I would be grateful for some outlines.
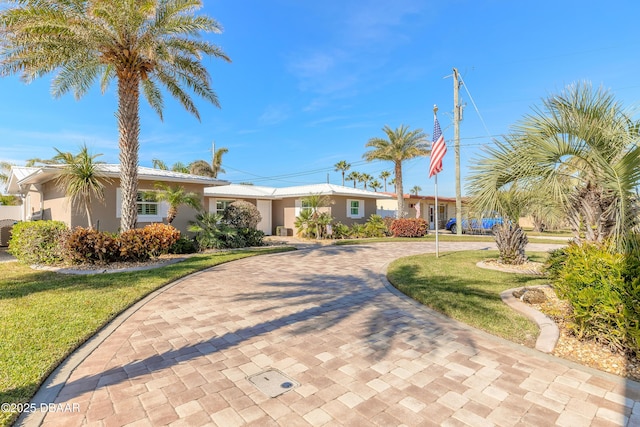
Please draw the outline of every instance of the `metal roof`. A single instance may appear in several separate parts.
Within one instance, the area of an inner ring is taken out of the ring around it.
[[[205,188],[205,196],[214,197],[234,197],[264,199],[280,199],[290,197],[304,197],[312,194],[329,195],[339,195],[355,197],[361,197],[382,199],[391,198],[390,196],[382,193],[373,192],[355,188],[324,183],[322,184],[315,184],[278,188],[236,184],[219,187],[211,187]]]
[[[26,185],[43,183],[55,178],[59,172],[62,165],[48,165],[37,167],[22,167],[16,166],[12,167],[7,187],[8,194],[16,194],[20,193],[20,186]],[[223,185],[227,185],[228,181],[196,175],[145,167],[138,167],[138,180],[155,180],[159,181],[198,184],[210,186]],[[120,165],[116,164],[98,164],[97,166],[101,173],[110,178],[117,178],[120,174]]]

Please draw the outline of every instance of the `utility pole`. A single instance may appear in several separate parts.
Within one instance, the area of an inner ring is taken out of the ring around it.
[[[453,67],[454,99],[454,143],[455,165],[456,193],[456,234],[461,237],[462,233],[462,218],[461,195],[460,170],[460,152],[459,127],[461,107],[459,104],[459,88],[460,86],[458,70]]]

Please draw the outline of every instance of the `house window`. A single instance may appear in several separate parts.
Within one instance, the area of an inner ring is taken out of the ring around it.
[[[162,222],[167,215],[169,206],[167,202],[158,202],[154,196],[153,192],[141,190],[137,194],[136,201],[137,207],[138,221],[139,223]],[[121,218],[122,200],[122,192],[121,188],[116,188],[116,218]]]
[[[311,211],[312,209],[311,203],[309,201],[305,200],[301,200],[301,207],[300,211]]]
[[[358,219],[364,217],[364,200],[359,200],[347,199],[347,218]]]
[[[227,208],[233,201],[234,200],[216,200],[216,213],[219,214],[223,214],[224,212]]]
[[[144,216],[149,215],[158,216],[158,203],[154,195],[147,192],[138,192],[137,197],[137,209],[138,215]]]
[[[300,215],[303,211],[311,211],[312,209],[311,205],[307,200],[303,199],[296,199],[295,202],[294,215],[297,219]]]

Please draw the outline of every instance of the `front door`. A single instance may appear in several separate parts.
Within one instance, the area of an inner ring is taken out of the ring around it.
[[[272,235],[272,200],[263,200],[257,199],[257,207],[261,215],[261,221],[257,224],[257,229],[263,231],[267,235]]]
[[[435,228],[435,206],[433,205],[429,205],[429,228],[430,230],[434,230]]]

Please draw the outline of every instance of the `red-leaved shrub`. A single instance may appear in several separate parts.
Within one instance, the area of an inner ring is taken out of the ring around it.
[[[68,236],[64,243],[64,256],[66,260],[75,263],[80,263],[103,264],[116,261],[118,256],[118,248],[119,246],[117,238],[110,233],[103,232],[89,228],[76,227]]]
[[[421,237],[427,234],[427,224],[425,220],[421,218],[411,218],[405,219],[403,218],[394,220],[391,224],[390,229],[394,237]]]

